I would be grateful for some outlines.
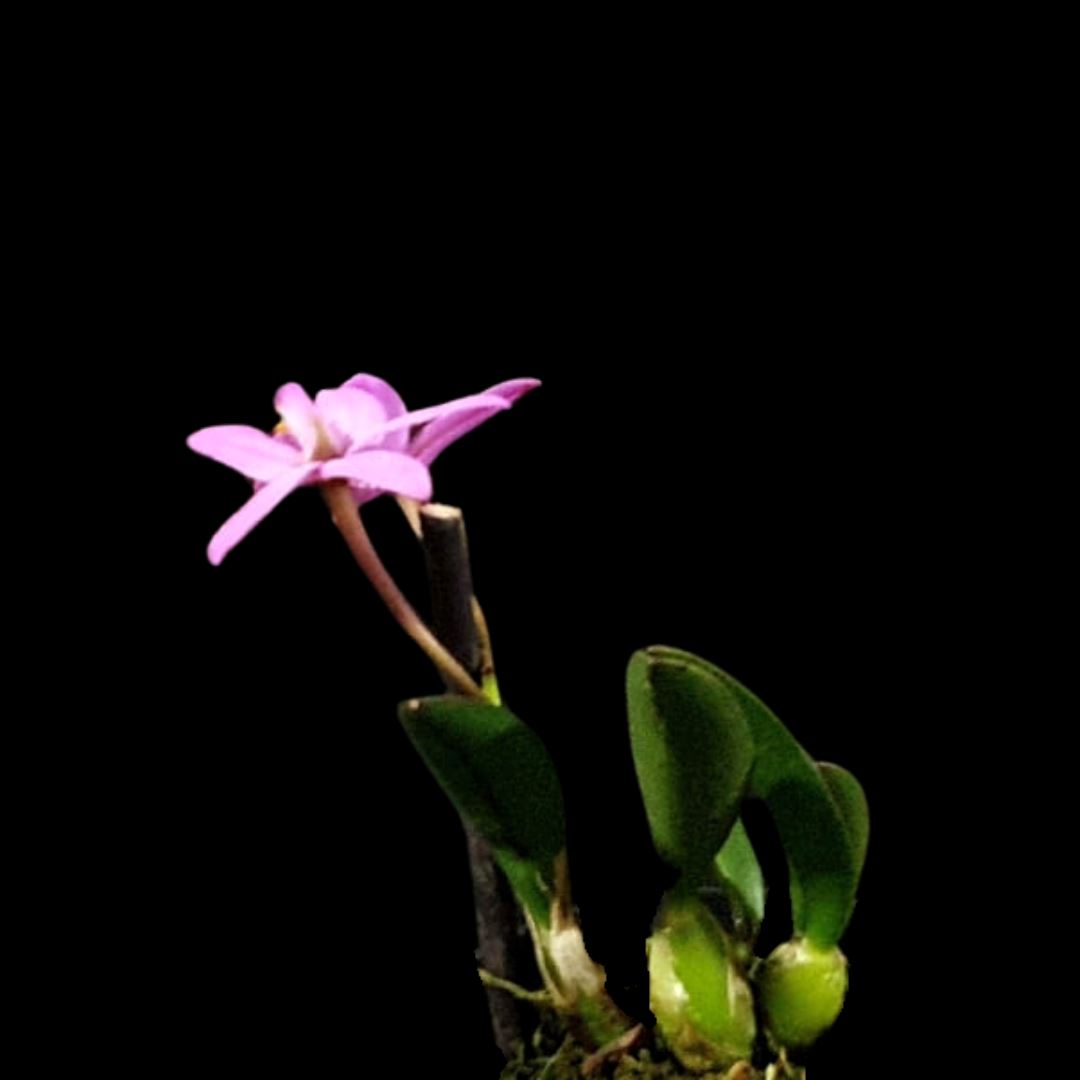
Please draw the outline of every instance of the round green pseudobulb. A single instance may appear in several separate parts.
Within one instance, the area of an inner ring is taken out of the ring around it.
[[[847,986],[847,960],[838,948],[819,949],[802,939],[795,939],[779,946],[770,954],[758,978],[762,1003],[770,1036],[777,1046],[794,1048],[807,1047],[833,1024],[841,1010]]]
[[[669,1048],[686,1068],[696,1071],[727,1066],[750,1057],[756,1030],[752,995],[733,958],[733,951],[720,924],[702,904],[682,898],[665,904],[658,926],[647,944],[650,980],[650,1005]]]

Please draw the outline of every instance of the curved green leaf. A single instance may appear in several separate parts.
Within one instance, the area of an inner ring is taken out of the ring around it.
[[[713,674],[681,658],[638,652],[631,658],[627,675],[628,712],[633,758],[654,843],[660,855],[694,881],[705,876],[735,822],[753,762],[754,749],[747,724],[735,695]]]
[[[399,718],[415,747],[460,814],[494,847],[496,856],[521,901],[543,926],[549,922],[551,898],[556,894],[555,859],[566,846],[562,795],[554,765],[538,736],[505,707],[448,695],[405,702],[399,706]]]
[[[818,762],[817,766],[844,820],[855,858],[856,876],[860,875],[864,864],[869,838],[869,816],[867,799],[860,783],[849,771],[838,765],[827,762]]]
[[[765,802],[777,828],[789,862],[792,911],[795,931],[820,947],[830,947],[838,941],[852,914],[858,877],[858,863],[844,817],[815,763],[779,720],[757,697],[731,676],[697,656],[666,647],[654,647],[645,651],[653,661],[677,662],[708,674],[712,679],[722,681],[739,704],[753,738],[755,757],[747,794]]]
[[[737,909],[734,920],[736,929],[740,936],[752,942],[756,936],[764,916],[765,888],[761,868],[745,828],[740,818],[735,823],[727,839],[715,859],[715,868]]]

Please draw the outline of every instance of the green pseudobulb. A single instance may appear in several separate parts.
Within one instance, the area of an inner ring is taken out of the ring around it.
[[[778,1047],[799,1048],[809,1046],[834,1023],[842,1008],[847,986],[847,960],[838,948],[819,949],[805,940],[796,939],[778,946],[767,959],[758,978],[762,1004],[770,1037]]]
[[[727,1066],[750,1056],[756,1031],[752,994],[734,959],[734,951],[718,921],[699,900],[686,896],[666,899],[656,926],[647,946],[650,978],[650,1005],[669,1048],[686,1068],[696,1071]]]

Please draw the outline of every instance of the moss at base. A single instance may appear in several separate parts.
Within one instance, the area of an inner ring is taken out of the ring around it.
[[[671,1058],[654,1059],[652,1053],[646,1049],[634,1055],[624,1057],[616,1064],[608,1064],[592,1073],[590,1080],[692,1080],[764,1080],[765,1073],[756,1069],[742,1068],[735,1071],[714,1071],[703,1073],[687,1073]],[[547,1055],[508,1063],[499,1080],[582,1080],[581,1066],[588,1056],[588,1051],[576,1044],[569,1041]],[[803,1070],[792,1070],[781,1076],[806,1079]]]

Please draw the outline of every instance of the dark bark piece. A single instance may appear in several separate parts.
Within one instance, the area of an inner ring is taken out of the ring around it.
[[[432,602],[432,626],[437,637],[474,678],[480,679],[481,651],[473,610],[473,591],[467,541],[462,512],[457,508],[432,503],[421,509],[422,539],[426,555]],[[465,824],[474,897],[478,943],[477,956],[480,965],[497,976],[523,985],[522,973],[529,967],[518,930],[520,918],[510,887],[495,864],[489,844]],[[516,1045],[524,1042],[524,1019],[521,1007],[506,990],[488,986],[485,990],[496,1044],[508,1061],[515,1055]]]

